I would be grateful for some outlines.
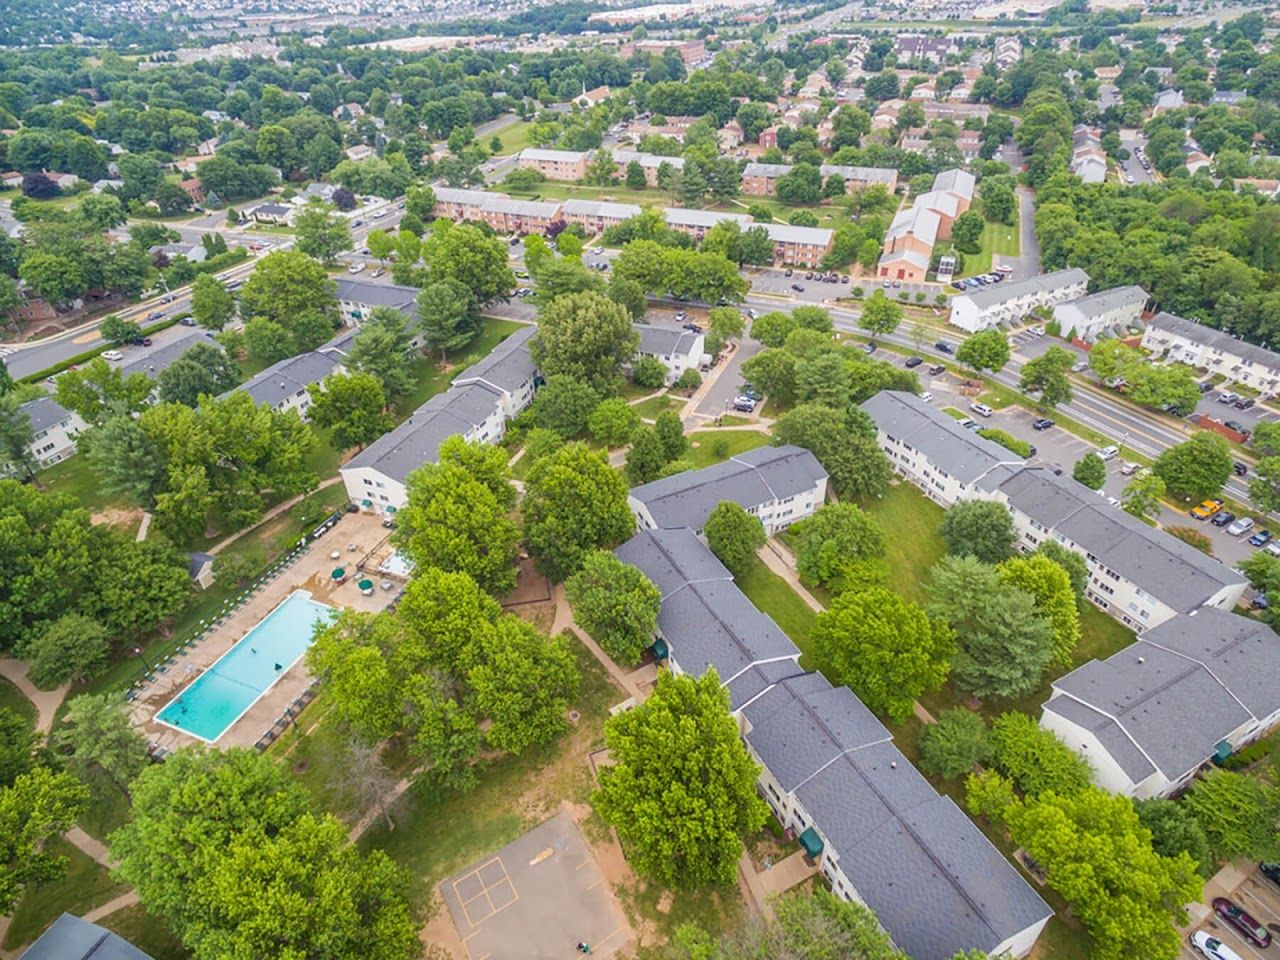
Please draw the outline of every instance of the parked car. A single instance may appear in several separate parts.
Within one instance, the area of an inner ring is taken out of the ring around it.
[[[349,274],[357,274],[361,272],[365,269],[365,264],[362,262],[358,262],[352,264],[348,269]]]
[[[1211,392],[1213,389],[1213,384],[1209,381],[1203,381],[1198,384],[1199,391],[1203,394]]]
[[[1265,546],[1273,539],[1273,534],[1268,529],[1263,529],[1258,531],[1251,536],[1248,541],[1252,546],[1259,547]]]
[[[109,349],[101,353],[102,358],[109,361],[117,361],[121,360],[123,356],[119,350]]]
[[[965,418],[958,421],[960,426],[966,429],[974,430],[979,428],[979,424],[971,418]]]
[[[1242,397],[1233,403],[1236,409],[1245,410],[1252,408],[1255,404],[1255,400],[1252,398]]]
[[[1228,898],[1218,897],[1213,900],[1213,908],[1220,918],[1240,932],[1248,942],[1260,948],[1268,948],[1272,939],[1270,932],[1257,920]]]
[[[180,318],[178,322],[181,325],[191,327],[197,326],[194,318],[189,315]]]
[[[1254,525],[1254,519],[1247,517],[1241,517],[1228,526],[1227,533],[1233,536],[1240,536],[1252,529]]]
[[[1249,428],[1237,421],[1231,420],[1227,420],[1224,425],[1235,432],[1248,435],[1250,432]]]
[[[873,341],[865,344],[862,347],[863,352],[869,355],[875,352],[878,348],[878,344]]]
[[[1230,391],[1226,391],[1219,394],[1217,398],[1218,402],[1226,404],[1234,403],[1239,397],[1239,395]]]
[[[1202,520],[1211,518],[1223,509],[1223,502],[1219,499],[1207,499],[1191,509],[1190,514],[1193,518]]]
[[[1097,455],[1104,461],[1108,461],[1118,456],[1119,448],[1113,445],[1108,445],[1097,450]]]
[[[1212,525],[1219,527],[1225,527],[1232,523],[1236,518],[1235,514],[1229,511],[1224,510],[1217,513],[1211,520]]]
[[[1240,461],[1233,461],[1233,470],[1236,476],[1243,477],[1247,475],[1248,471],[1248,466]]]
[[[789,268],[785,270],[784,275],[785,277],[789,277],[793,276],[793,269]],[[886,283],[887,285],[887,280]]]
[[[1193,933],[1189,941],[1192,948],[1207,960],[1242,960],[1239,954],[1225,945],[1222,941],[1212,936],[1209,932],[1203,930]]]
[[[1259,864],[1260,870],[1264,877],[1274,885],[1280,889],[1280,862],[1264,862]]]
[[[683,310],[680,310],[675,312],[674,319],[678,322],[684,322],[687,318],[687,312]]]
[[[754,411],[755,407],[755,401],[748,397],[741,396],[734,399],[733,406],[736,411],[750,413]]]
[[[954,353],[954,347],[947,342],[941,340],[935,343],[935,349],[942,353],[950,355]]]
[[[932,401],[933,397],[933,393],[926,391],[919,395],[921,400],[927,403]]]
[[[966,284],[961,281],[954,281],[949,284],[953,289],[960,290],[966,289]]]
[[[940,364],[933,364],[928,369],[928,373],[933,376],[938,376],[944,373],[946,369],[944,365]]]
[[[1140,468],[1140,464],[1133,462],[1126,462],[1121,466],[1120,473],[1125,476],[1130,476],[1137,472]]]
[[[750,384],[745,384],[740,387],[739,395],[744,396],[754,401],[760,401],[763,397],[762,393]]]
[[[969,409],[984,417],[990,417],[994,412],[990,406],[980,402],[974,401],[969,404]]]
[[[805,288],[803,285],[796,283],[791,285],[791,289],[796,292],[804,292]]]
[[[1034,430],[1039,431],[1050,429],[1055,425],[1054,421],[1048,418],[1040,418],[1035,420],[1032,425]]]
[[[905,362],[904,366],[907,368],[914,368],[921,365],[923,362],[922,358],[914,356],[908,358]]]

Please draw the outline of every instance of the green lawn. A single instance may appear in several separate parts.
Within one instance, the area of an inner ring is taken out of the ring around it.
[[[691,448],[686,457],[695,468],[706,467],[747,451],[768,444],[770,439],[767,434],[744,430],[709,430],[695,432],[689,435]],[[718,445],[721,452],[717,452]]]
[[[676,398],[663,393],[663,395],[651,398],[632,405],[632,409],[643,419],[652,420],[656,418],[658,414],[670,409],[679,402]]]
[[[817,615],[782,578],[768,569],[762,561],[756,559],[745,574],[735,578],[736,583],[758,609],[770,616],[802,652],[801,665],[807,669],[816,669],[810,635]]]
[[[405,420],[430,398],[446,389],[452,380],[468,367],[489,354],[501,341],[524,325],[501,319],[485,318],[480,335],[465,349],[447,358],[447,362],[443,367],[436,356],[420,357],[415,362],[414,373],[416,381],[415,389],[397,403],[397,421]]]
[[[15,685],[6,679],[0,678],[0,708],[10,709],[25,719],[33,727],[37,716],[37,712],[35,707]]]
[[[924,584],[931,566],[943,555],[945,548],[937,531],[943,516],[942,508],[930,500],[909,483],[902,481],[891,487],[883,498],[862,503],[862,507],[878,521],[885,535],[886,559],[891,574],[891,586],[906,600],[922,604],[925,599]]]
[[[501,143],[501,147],[497,154],[499,156],[505,156],[518,152],[531,145],[528,139],[528,132],[533,123],[521,120],[500,130],[497,135]],[[485,138],[482,145],[488,150],[489,138]]]
[[[1018,256],[1020,252],[1020,228],[1016,214],[1014,225],[990,222],[985,223],[979,253],[964,253],[964,269],[956,276],[965,277],[990,272],[996,254],[1011,256]],[[951,252],[952,246],[949,242],[943,253]]]
[[[63,912],[81,915],[126,892],[127,888],[112,881],[108,871],[64,839],[58,838],[50,843],[48,849],[55,855],[68,857],[69,863],[65,877],[49,884],[29,888],[13,914],[13,919],[3,943],[5,949],[13,950],[34,940]]]
[[[68,493],[81,505],[92,512],[110,508],[128,509],[132,506],[124,498],[104,495],[86,457],[81,455],[74,455],[38,474],[37,483],[45,493]]]
[[[602,665],[574,638],[569,639],[583,680],[573,707],[580,715],[574,728],[557,742],[488,763],[479,771],[479,784],[465,795],[443,791],[421,780],[402,797],[393,810],[397,828],[388,832],[380,821],[363,835],[359,844],[363,849],[380,848],[412,874],[411,901],[420,909],[428,902],[434,885],[448,875],[493,852],[550,816],[563,800],[585,804],[594,786],[585,755],[603,743],[603,725],[610,708],[624,697],[612,683]]]
[[[132,943],[155,960],[185,960],[191,955],[161,920],[149,914],[138,904],[113,913],[98,923],[115,932]]]

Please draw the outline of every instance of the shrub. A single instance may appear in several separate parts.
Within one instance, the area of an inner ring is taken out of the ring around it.
[[[1091,782],[1091,769],[1086,761],[1057,737],[1053,732],[1040,727],[1036,721],[1026,714],[1011,711],[1000,716],[992,723],[993,764],[1025,794],[1033,796],[1051,790],[1063,797],[1082,791]]]
[[[657,358],[650,356],[645,356],[636,361],[632,370],[632,380],[638,386],[650,388],[661,388],[666,383],[667,369]]]
[[[674,386],[676,389],[692,391],[701,386],[702,378],[698,370],[691,367],[685,370],[675,382]]]
[[[921,754],[921,767],[927,771],[949,778],[969,772],[978,764],[987,762],[992,757],[993,749],[988,728],[982,716],[967,709],[955,708],[941,712],[935,723],[924,726],[918,735]]]

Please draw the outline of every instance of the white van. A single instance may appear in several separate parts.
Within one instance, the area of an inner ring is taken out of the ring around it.
[[[994,411],[987,405],[976,401],[969,404],[969,409],[978,414],[984,417],[991,417]]]
[[[1113,445],[1109,445],[1099,449],[1096,454],[1104,461],[1108,461],[1115,458],[1119,453],[1119,448]]]

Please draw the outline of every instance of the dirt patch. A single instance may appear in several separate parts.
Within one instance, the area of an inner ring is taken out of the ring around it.
[[[98,524],[119,527],[137,527],[141,522],[143,512],[141,508],[134,507],[132,508],[105,508],[95,512],[91,516],[91,521]]]
[[[467,953],[448,910],[444,909],[444,902],[438,886],[433,891],[429,909],[431,918],[420,932],[420,939],[424,946],[426,957],[432,960],[451,958],[455,960],[467,960]]]
[[[517,562],[518,570],[516,587],[502,600],[502,606],[510,612],[518,612],[519,607],[526,604],[545,603],[551,601],[552,593],[550,581],[536,570],[532,559],[522,556]]]

